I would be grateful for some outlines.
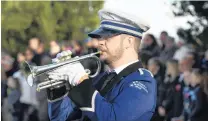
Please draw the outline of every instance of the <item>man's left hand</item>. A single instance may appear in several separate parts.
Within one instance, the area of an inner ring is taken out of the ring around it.
[[[80,62],[76,62],[78,63],[69,64],[62,66],[54,70],[53,71],[48,73],[48,75],[49,79],[56,80],[64,80],[68,81],[71,86],[75,86],[82,82],[84,80],[88,78],[88,74],[86,72],[84,68]]]

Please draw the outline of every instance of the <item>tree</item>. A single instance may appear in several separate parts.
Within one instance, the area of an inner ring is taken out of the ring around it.
[[[186,29],[180,28],[177,33],[178,33],[179,37],[180,37],[185,40],[189,43],[191,43],[195,45],[200,49],[204,50],[208,48],[208,40],[207,42],[208,36],[208,2],[204,1],[176,1],[178,2],[174,2],[173,5],[176,9],[178,11],[174,11],[176,17],[179,16],[190,16],[194,17],[194,21],[188,21],[189,26],[190,24],[190,29]]]
[[[86,32],[91,30],[97,27],[99,20],[98,21],[97,11],[102,7],[103,1],[95,1],[91,2],[85,1],[84,2],[78,1],[44,1],[46,2],[40,1],[2,1],[2,14],[1,18],[2,24],[2,47],[11,53],[15,53],[19,51],[24,50],[28,43],[28,40],[33,37],[38,37],[42,39],[47,45],[50,40],[58,40],[58,41],[74,39],[83,39],[88,36],[86,36]]]

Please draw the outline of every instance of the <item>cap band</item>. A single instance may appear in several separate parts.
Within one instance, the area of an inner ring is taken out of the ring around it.
[[[101,27],[102,27],[115,30],[125,32],[131,34],[140,38],[142,37],[142,33],[144,32],[142,29],[134,27],[134,26],[124,23],[117,22],[115,21],[105,20],[101,22]]]

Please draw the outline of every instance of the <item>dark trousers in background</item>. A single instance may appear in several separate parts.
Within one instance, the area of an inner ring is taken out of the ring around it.
[[[37,110],[34,106],[22,103],[22,107],[23,121],[39,121],[38,116],[38,114]]]
[[[158,112],[158,107],[156,107],[155,112],[152,117],[151,121],[164,121],[165,117],[160,116]]]

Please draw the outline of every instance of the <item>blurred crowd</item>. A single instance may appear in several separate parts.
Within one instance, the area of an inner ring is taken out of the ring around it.
[[[149,69],[152,73],[157,82],[157,103],[155,113],[151,121],[206,121],[208,118],[208,75],[207,71],[208,67],[208,50],[204,52],[200,52],[191,45],[181,42],[176,42],[173,37],[169,36],[167,32],[163,31],[158,38],[151,34],[146,34],[143,39],[141,47],[138,53],[144,68]],[[36,86],[30,87],[26,81],[26,75],[24,72],[25,66],[23,61],[27,61],[30,65],[40,66],[50,64],[52,58],[55,58],[57,53],[66,50],[72,50],[72,57],[84,55],[90,53],[97,52],[96,46],[96,40],[87,39],[83,41],[74,41],[76,40],[58,42],[54,40],[50,41],[49,46],[49,50],[46,50],[45,43],[38,38],[33,38],[29,40],[27,49],[22,52],[18,52],[16,57],[12,57],[10,54],[3,50],[2,49],[1,66],[2,64],[1,73],[1,99],[2,115],[1,119],[4,121],[48,121],[47,106],[47,99],[46,90],[36,91]],[[94,62],[90,61],[83,61],[84,68],[88,68],[93,71],[96,71],[96,66]],[[105,71],[107,68],[103,62],[101,71]],[[37,80],[38,82],[45,78],[40,76]]]

